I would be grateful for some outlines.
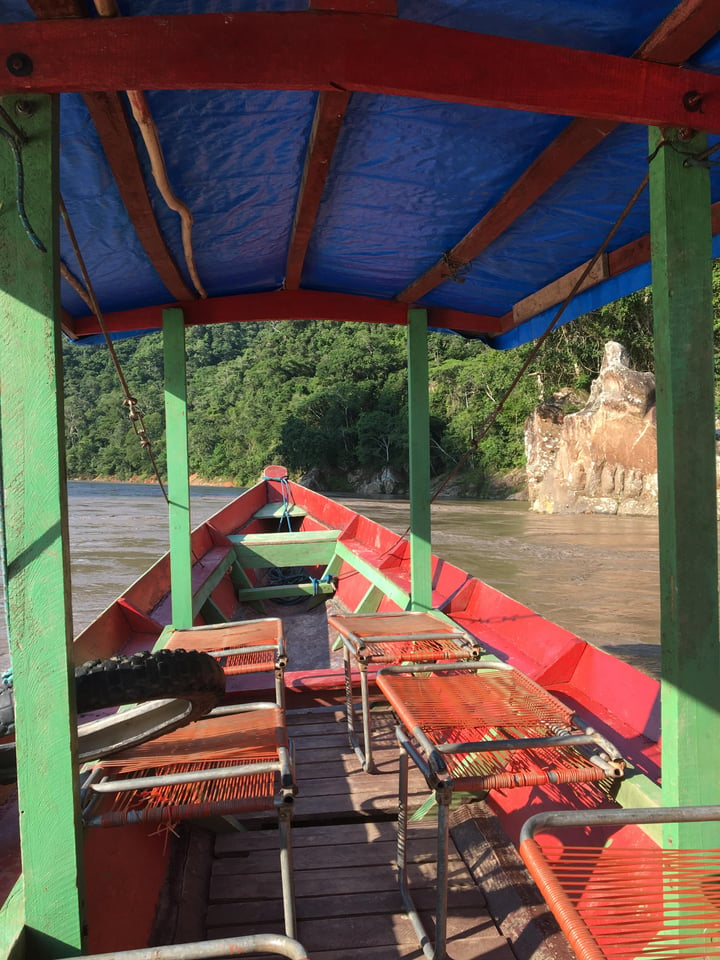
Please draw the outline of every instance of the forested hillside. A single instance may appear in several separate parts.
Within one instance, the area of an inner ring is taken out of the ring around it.
[[[407,458],[406,328],[304,321],[293,323],[228,324],[187,330],[190,468],[202,478],[230,480],[242,485],[255,481],[265,463],[282,461],[295,477],[315,466],[335,489],[342,489],[351,471],[375,472],[386,464],[405,465]],[[483,496],[492,477],[523,465],[523,424],[533,406],[559,388],[586,390],[597,373],[605,341],[616,338],[628,348],[637,369],[652,369],[651,297],[645,291],[552,332],[462,473],[469,493]],[[70,477],[140,477],[151,475],[150,463],[129,421],[117,377],[105,347],[80,347],[69,344],[64,347],[68,473]],[[494,352],[481,342],[435,333],[430,335],[432,470],[438,476],[451,470],[480,431],[529,353],[530,346],[508,352]],[[138,400],[153,449],[164,472],[163,364],[161,334],[118,342],[116,349],[132,394]]]

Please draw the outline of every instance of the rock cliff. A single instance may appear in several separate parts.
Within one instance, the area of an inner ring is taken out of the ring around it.
[[[577,412],[567,412],[574,398],[567,394],[558,394],[538,407],[526,423],[525,432],[528,490],[531,509],[537,512],[564,513],[653,514],[657,512],[657,476],[655,382],[653,374],[630,369],[628,353],[619,343],[609,342],[606,346],[599,376],[592,385],[588,402]]]

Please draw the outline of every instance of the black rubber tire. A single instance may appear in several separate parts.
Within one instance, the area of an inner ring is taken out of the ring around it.
[[[116,656],[108,659],[88,661],[75,670],[77,715],[96,710],[157,699],[181,698],[192,702],[193,709],[186,722],[192,722],[208,712],[223,698],[225,690],[225,674],[215,657],[198,651],[177,649],[154,652],[143,651],[130,656]]]
[[[177,650],[144,651],[130,656],[118,656],[103,660],[88,661],[75,670],[77,711],[78,715],[107,708],[158,700],[177,700],[186,702],[189,706],[183,716],[152,730],[136,732],[128,742],[114,741],[112,747],[91,755],[97,757],[118,751],[128,745],[134,745],[199,719],[213,709],[223,697],[225,690],[225,674],[216,659],[204,652]],[[0,784],[12,783],[16,778],[14,742],[0,745]],[[13,722],[2,736],[14,734]]]

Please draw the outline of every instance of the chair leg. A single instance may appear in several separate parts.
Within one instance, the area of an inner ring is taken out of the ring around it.
[[[446,960],[448,884],[449,812],[452,790],[444,786],[438,787],[435,792],[438,811],[437,840],[437,866],[435,924],[435,940],[434,945],[423,923],[410,891],[408,879],[408,799],[409,757],[401,746],[399,762],[399,787],[397,833],[397,859],[398,881],[404,905],[425,957],[429,960]]]
[[[286,935],[291,938],[296,938],[296,918],[291,830],[292,808],[292,803],[281,803],[278,810],[279,824],[280,863],[285,930]]]
[[[285,710],[285,695],[284,672],[284,667],[276,667],[275,672],[275,682],[276,702],[281,709]]]
[[[365,753],[363,768],[367,773],[375,773],[376,769],[372,754],[372,724],[370,712],[369,687],[367,668],[366,663],[359,663],[360,673],[361,695],[363,734]]]

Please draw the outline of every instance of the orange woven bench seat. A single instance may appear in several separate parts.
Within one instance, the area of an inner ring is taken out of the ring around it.
[[[419,663],[478,659],[483,652],[476,640],[458,626],[429,611],[398,612],[328,616],[328,625],[337,632],[343,643],[346,695],[346,714],[349,741],[365,770],[372,773],[375,769],[372,754],[372,731],[367,670],[369,666],[396,664],[406,662]],[[353,664],[360,670],[361,703],[364,749],[359,743],[355,730],[352,673]]]
[[[407,912],[427,960],[446,960],[448,883],[449,809],[456,791],[475,793],[489,790],[562,783],[585,785],[622,776],[625,763],[614,746],[583,724],[568,708],[515,668],[497,661],[465,661],[453,663],[419,663],[387,666],[379,669],[376,680],[398,719],[396,735],[400,747],[397,862],[399,887]],[[437,875],[434,942],[414,901],[408,880],[409,845],[408,772],[410,758],[422,773],[437,805]]]
[[[694,812],[690,819],[720,819],[720,807],[710,808],[669,808],[629,810],[609,810],[544,814],[527,821],[521,838],[520,853],[579,960],[632,960],[639,957],[673,960],[720,956],[720,849],[666,849],[652,845],[623,845],[622,835],[608,843],[608,826],[649,822],[673,822]],[[533,834],[556,833],[560,828],[584,826],[589,839],[602,827],[603,831],[595,846],[540,844]]]
[[[103,759],[94,766],[85,780],[82,791],[83,817],[87,827],[118,827],[132,823],[171,825],[187,819],[222,817],[237,826],[236,818],[255,813],[271,812],[277,819],[286,936],[294,937],[296,924],[292,865],[291,822],[295,785],[284,711],[275,704],[254,704],[230,708],[221,707],[204,719]]]
[[[287,663],[285,640],[282,622],[279,618],[263,618],[255,620],[230,622],[216,625],[208,625],[173,631],[167,640],[166,649],[194,649],[211,654],[217,659],[227,676],[234,676],[276,671],[276,699],[279,704],[284,704],[284,673]]]
[[[131,821],[156,822],[160,820],[174,822],[185,819],[273,810],[283,791],[281,753],[290,749],[281,708],[266,709],[208,718],[102,760],[98,765],[103,795],[94,814],[93,823],[102,826],[120,825]],[[200,779],[210,771],[217,771],[217,779]],[[166,782],[171,776],[181,782]]]
[[[382,614],[360,614],[328,617],[328,624],[338,632],[358,660],[362,659],[374,663],[400,663],[406,661],[420,662],[477,658],[480,651],[479,645],[461,628],[427,612],[393,612]]]
[[[595,782],[622,775],[624,764],[618,752],[607,742],[588,733],[574,714],[544,689],[520,672],[503,663],[458,664],[451,670],[421,666],[416,670],[409,668],[384,668],[378,673],[377,682],[409,735],[416,736],[419,732],[428,765],[436,764],[441,755],[443,769],[434,770],[437,777],[451,777],[454,789],[476,791],[551,783]]]

